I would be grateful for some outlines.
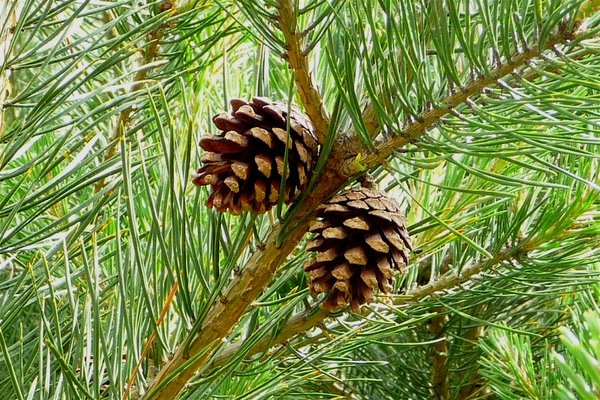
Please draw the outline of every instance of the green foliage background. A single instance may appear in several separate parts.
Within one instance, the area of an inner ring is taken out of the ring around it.
[[[523,0],[364,0],[309,0],[301,2],[233,0],[174,2],[63,0],[9,0],[0,5],[0,269],[0,397],[24,399],[122,398],[131,376],[135,377],[130,397],[142,395],[166,361],[196,330],[231,280],[239,278],[252,254],[261,250],[272,227],[268,216],[222,216],[203,206],[207,192],[190,184],[192,174],[200,164],[199,137],[213,131],[211,116],[228,108],[228,99],[265,95],[281,101],[302,102],[285,54],[287,45],[277,20],[278,7],[294,5],[310,68],[332,123],[324,149],[356,134],[363,146],[358,163],[428,118],[437,118],[419,138],[369,170],[381,186],[405,208],[417,252],[405,274],[396,280],[397,295],[365,308],[363,314],[338,313],[259,354],[253,344],[290,329],[289,317],[319,307],[308,291],[302,266],[308,255],[301,244],[279,269],[265,292],[255,300],[180,398],[198,399],[337,398],[376,399],[484,398],[595,399],[600,395],[598,290],[600,222],[599,179],[600,111],[600,14],[597,1]],[[281,206],[274,213],[275,223],[285,223],[295,211]],[[469,97],[447,111],[452,96],[469,91]],[[372,125],[382,133],[374,142]],[[418,292],[433,285],[435,293]]]

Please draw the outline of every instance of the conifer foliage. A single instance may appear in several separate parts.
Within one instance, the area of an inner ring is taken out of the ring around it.
[[[600,62],[600,6],[597,0],[148,0],[0,0],[0,398],[15,399],[466,399],[590,399],[598,397],[597,351],[600,254],[600,122],[598,117]],[[368,174],[372,189],[357,183]]]

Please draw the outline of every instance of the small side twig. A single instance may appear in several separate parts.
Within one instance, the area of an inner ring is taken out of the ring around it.
[[[509,247],[501,251],[491,260],[482,260],[464,268],[459,272],[451,272],[444,275],[435,281],[408,291],[406,292],[406,296],[402,296],[394,301],[394,305],[398,305],[415,302],[430,295],[447,290],[458,287],[462,284],[470,280],[476,275],[501,263],[518,257],[524,252],[523,248],[518,245],[513,247]]]
[[[126,388],[121,399],[126,400],[129,398],[129,393],[132,387],[136,376],[143,362],[151,348],[154,341],[156,337],[156,331],[153,331],[150,336],[135,367],[134,371],[131,375]],[[175,296],[178,290],[178,282],[175,282],[166,300],[160,315],[157,321],[156,328],[157,329],[161,326],[169,310]]]
[[[329,316],[328,312],[322,309],[317,309],[309,315],[305,311],[295,314],[290,318],[285,326],[275,338],[268,334],[255,344],[251,349],[248,357],[256,354],[265,353],[270,348],[284,344],[290,339],[319,325]],[[215,360],[212,365],[213,368],[226,364],[228,360],[240,350],[245,342],[238,342],[226,348]]]

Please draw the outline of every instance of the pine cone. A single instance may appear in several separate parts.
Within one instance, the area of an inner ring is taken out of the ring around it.
[[[309,231],[315,233],[315,237],[307,244],[307,250],[316,252],[316,256],[305,265],[305,270],[309,275],[312,294],[331,292],[323,304],[324,309],[335,310],[349,306],[356,312],[360,305],[374,300],[374,291],[378,289],[387,294],[392,289],[394,268],[402,271],[408,263],[408,253],[412,248],[404,217],[400,212],[398,204],[380,191],[370,188],[361,187],[347,190],[335,196],[317,209],[317,221],[311,225]]]
[[[221,133],[203,138],[200,142],[200,146],[205,152],[202,157],[203,166],[199,169],[193,181],[198,186],[211,185],[213,191],[205,203],[209,207],[213,207],[221,212],[228,211],[234,214],[239,214],[243,211],[253,210],[257,213],[264,213],[278,203],[281,183],[285,175],[285,180],[283,200],[287,204],[291,203],[304,191],[312,173],[317,156],[317,143],[312,125],[306,116],[296,107],[292,107],[290,115],[290,134],[286,131],[288,106],[255,96],[250,103],[237,99],[230,100],[233,110],[232,115],[223,113],[213,117],[213,121]],[[287,167],[285,162],[287,144]]]

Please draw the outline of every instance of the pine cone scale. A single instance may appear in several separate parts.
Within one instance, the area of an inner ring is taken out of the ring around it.
[[[259,172],[265,177],[268,178],[271,176],[271,158],[268,156],[264,154],[259,154],[255,156],[254,160]]]
[[[265,129],[255,127],[250,129],[251,135],[259,140],[266,145],[269,149],[273,149],[274,145],[272,137]]]
[[[336,278],[337,279],[344,280],[348,280],[353,274],[353,269],[351,265],[347,263],[343,263],[338,265],[332,270],[332,276]]]
[[[323,238],[317,238],[319,239],[314,239],[309,242],[306,247],[306,250],[309,251],[313,251],[318,249],[325,242]]]
[[[324,230],[323,230],[322,234],[325,239],[344,239],[348,237],[348,233],[344,227],[331,227]]]
[[[224,113],[218,115],[213,118],[213,122],[218,129],[223,132],[232,131],[232,130],[241,133],[245,131],[246,124],[236,118],[231,118],[228,114]]]
[[[287,108],[286,110],[282,110],[279,108],[275,107],[272,105],[267,105],[263,107],[263,109],[273,120],[278,122],[281,126],[286,124],[286,120],[284,116],[283,115],[287,114]]]
[[[231,165],[231,169],[234,174],[240,179],[244,180],[248,180],[250,171],[250,165],[246,163],[236,161],[236,162],[232,163]]]
[[[367,259],[367,255],[363,248],[359,246],[351,248],[344,253],[344,256],[349,263],[356,265],[366,265],[368,260]]]
[[[344,226],[346,226],[352,229],[357,230],[366,231],[370,230],[370,226],[365,217],[355,217],[350,219],[343,222]]]
[[[233,176],[228,176],[224,181],[225,185],[232,191],[230,192],[238,193],[240,189],[240,186],[238,180]]]
[[[378,232],[374,232],[374,233],[368,236],[367,236],[365,240],[368,245],[374,250],[381,253],[388,253],[390,250],[389,245],[386,243]]]
[[[231,141],[224,137],[212,137],[208,138],[203,138],[200,142],[200,147],[204,150],[208,152],[219,153],[223,154],[238,153],[242,151],[243,147],[236,143]]]

